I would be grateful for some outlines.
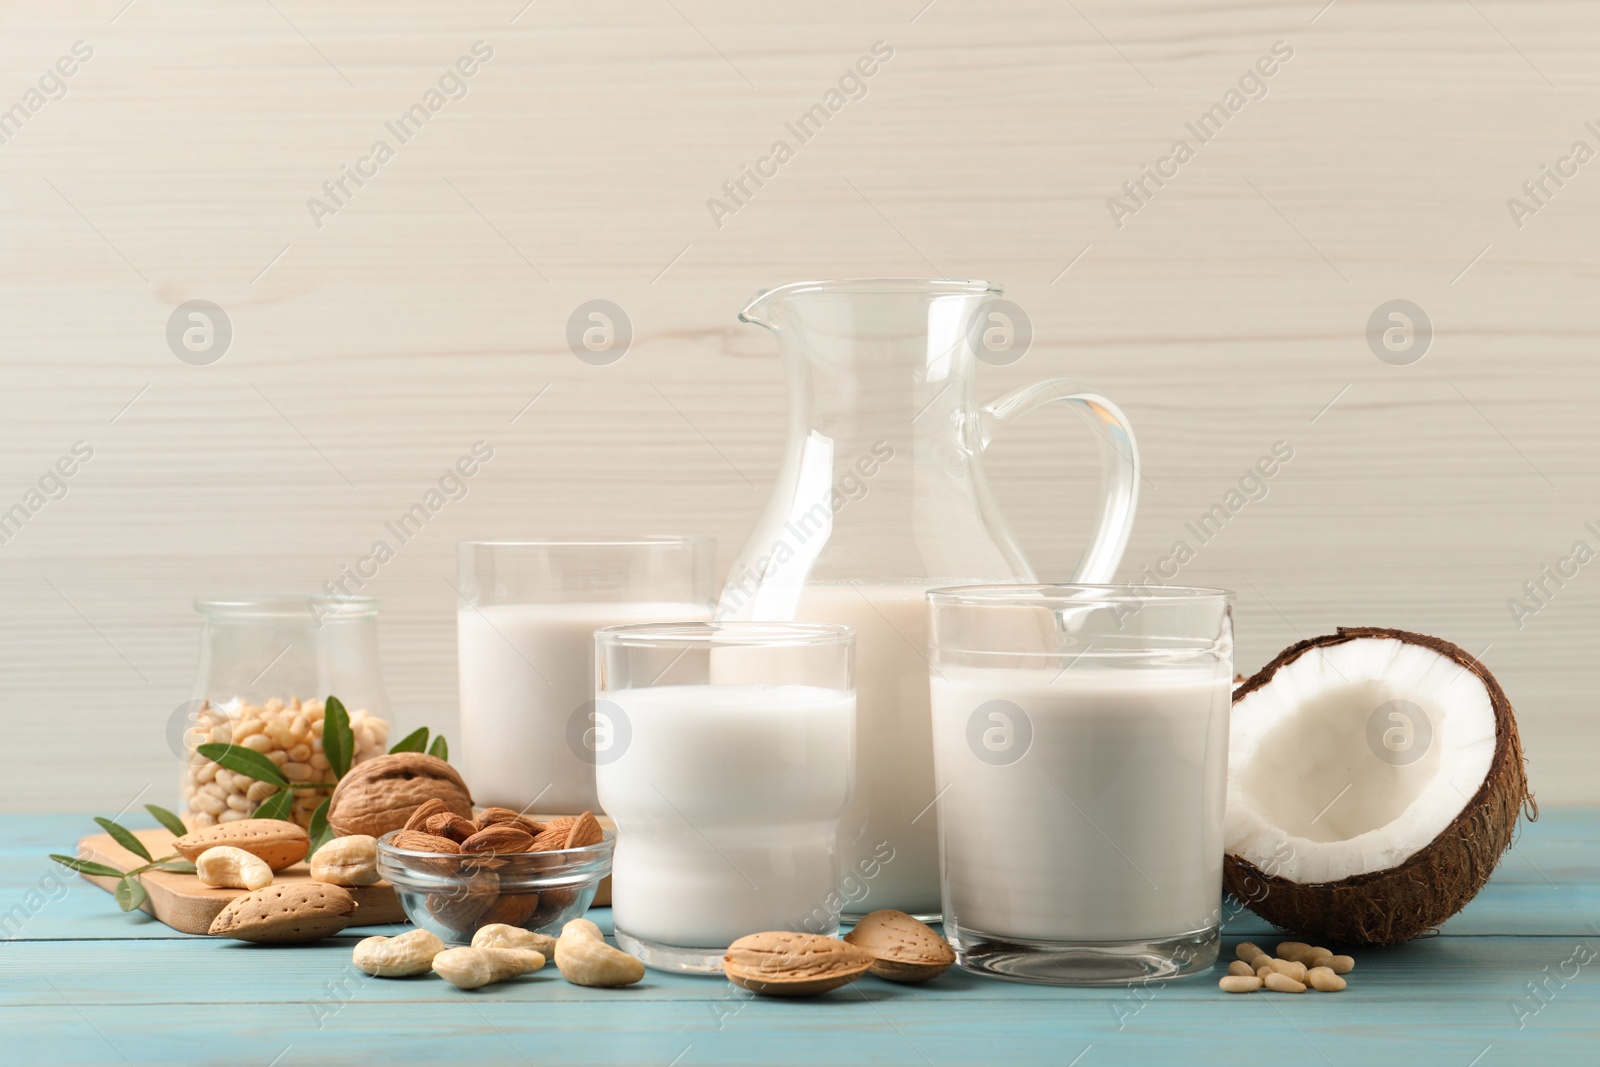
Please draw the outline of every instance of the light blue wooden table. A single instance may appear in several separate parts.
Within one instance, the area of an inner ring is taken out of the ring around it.
[[[1147,987],[1067,990],[982,980],[954,971],[925,987],[901,986],[867,978],[821,998],[791,1002],[753,998],[723,981],[649,975],[641,985],[620,991],[580,990],[553,969],[469,994],[435,979],[373,980],[350,967],[350,946],[371,928],[305,947],[262,947],[177,934],[151,919],[119,913],[108,895],[45,860],[93,828],[87,817],[0,815],[0,1058],[2,1064],[224,1064],[230,1067],[407,1063],[698,1065],[703,1064],[973,1064],[1040,1065],[1161,1064],[1495,1065],[1600,1063],[1600,811],[1551,811],[1524,832],[1484,892],[1437,937],[1387,950],[1361,950],[1349,990],[1337,995],[1225,996],[1212,976]],[[1225,949],[1244,939],[1276,942],[1269,928],[1247,913],[1229,920]]]

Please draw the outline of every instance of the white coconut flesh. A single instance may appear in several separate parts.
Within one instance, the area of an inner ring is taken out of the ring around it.
[[[1495,716],[1489,693],[1477,675],[1429,648],[1390,638],[1363,638],[1306,651],[1232,707],[1225,850],[1266,872],[1300,884],[1329,883],[1396,867],[1435,839],[1467,805],[1489,774],[1495,747]]]

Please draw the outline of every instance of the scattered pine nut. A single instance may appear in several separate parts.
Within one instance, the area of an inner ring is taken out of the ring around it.
[[[1280,972],[1273,972],[1267,975],[1263,983],[1267,989],[1277,992],[1288,993],[1303,993],[1307,990],[1305,985]]]
[[[1304,983],[1308,969],[1301,963],[1280,958],[1272,960],[1269,965],[1272,971],[1282,974],[1298,982]]]
[[[1240,960],[1229,963],[1227,975],[1219,980],[1219,987],[1227,993],[1246,993],[1262,988],[1281,993],[1304,993],[1309,988],[1322,992],[1338,992],[1347,988],[1347,981],[1340,976],[1353,970],[1355,962],[1351,956],[1333,954],[1329,949],[1300,942],[1282,942],[1277,945],[1278,957],[1268,956],[1252,943],[1242,942],[1235,948]]]
[[[1346,981],[1327,967],[1318,967],[1311,970],[1308,976],[1309,984],[1318,991],[1327,992],[1337,992],[1346,988]]]

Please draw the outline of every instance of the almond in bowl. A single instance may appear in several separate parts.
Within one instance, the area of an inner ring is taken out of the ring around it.
[[[601,829],[591,813],[539,823],[500,809],[489,809],[472,822],[472,831],[456,842],[467,828],[436,818],[442,811],[417,812],[410,828],[389,832],[378,840],[378,872],[393,885],[410,920],[449,943],[467,946],[479,929],[488,926],[516,928],[554,936],[569,922],[582,917],[594,900],[600,881],[610,873],[614,835]],[[430,823],[452,835],[430,833],[425,827]]]

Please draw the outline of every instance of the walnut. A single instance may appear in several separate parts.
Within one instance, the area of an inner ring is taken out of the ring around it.
[[[408,752],[389,754],[370,759],[351,768],[334,791],[330,804],[329,823],[338,836],[364,834],[377,838],[390,831],[403,828],[415,810],[430,800],[440,801],[448,811],[465,819],[471,818],[473,805],[470,793],[460,775],[445,761],[426,754]]]

